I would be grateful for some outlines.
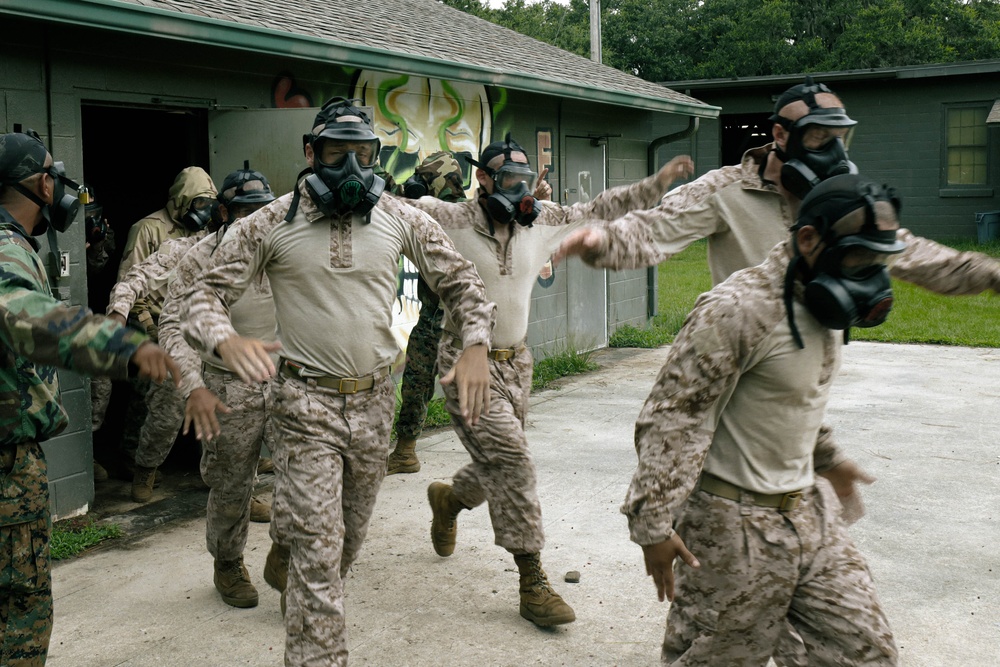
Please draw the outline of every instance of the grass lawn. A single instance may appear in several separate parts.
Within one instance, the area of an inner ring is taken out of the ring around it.
[[[1000,300],[992,292],[972,297],[945,297],[893,279],[895,300],[893,309],[886,323],[871,329],[851,329],[851,339],[903,343],[928,343],[977,347],[1000,347]],[[670,342],[700,294],[712,287],[707,262],[707,241],[701,241],[660,265],[658,273],[659,313],[646,331],[626,326],[612,337],[612,346],[629,346],[652,347]],[[956,249],[977,251],[1000,258],[1000,241],[981,245],[971,241],[940,241]]]

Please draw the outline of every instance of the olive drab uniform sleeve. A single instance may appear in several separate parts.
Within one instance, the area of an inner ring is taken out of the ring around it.
[[[892,277],[917,285],[930,291],[946,295],[974,295],[989,290],[1000,293],[1000,263],[994,258],[979,252],[959,251],[915,235],[907,229],[900,229],[896,238],[907,243],[907,247],[901,254],[890,257],[889,270]]]

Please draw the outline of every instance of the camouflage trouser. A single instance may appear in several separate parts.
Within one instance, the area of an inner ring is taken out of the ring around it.
[[[662,655],[663,663],[687,667],[724,665],[764,667],[773,654],[778,664],[816,667],[891,666],[897,663],[897,653],[890,629],[876,595],[868,568],[839,517],[841,506],[828,482],[820,477],[815,486],[805,491],[798,509],[787,512],[724,499],[696,490],[679,513],[677,532],[702,565],[698,570],[679,563],[676,567],[676,600],[670,607]],[[788,641],[793,628],[803,642],[793,655],[782,655],[793,643]]]
[[[218,560],[234,560],[242,555],[247,541],[251,499],[261,447],[270,413],[270,382],[248,385],[232,374],[205,370],[204,377],[206,387],[228,406],[232,412],[216,414],[222,431],[220,436],[210,441],[203,441],[200,469],[203,480],[210,487],[206,515],[206,539],[208,551]]]
[[[418,319],[411,332],[407,344],[404,369],[401,385],[400,411],[396,424],[397,440],[415,440],[420,437],[427,412],[427,405],[434,396],[438,349],[442,334],[441,326],[444,312],[435,298],[433,301],[422,301]]]
[[[7,667],[42,667],[45,663],[52,627],[52,597],[49,552],[50,518],[46,517],[31,522],[0,527],[0,629],[3,633],[0,648],[0,665]]]
[[[152,384],[148,379],[136,377],[130,377],[127,381],[129,391],[126,397],[126,404],[121,444],[121,450],[130,458],[134,460],[141,438],[141,432],[149,413],[146,398]]]
[[[106,377],[95,377],[91,381],[92,427],[92,432],[98,431],[103,424],[112,393],[112,382],[110,378]]]
[[[286,595],[286,666],[311,667],[348,664],[343,596],[343,578],[360,551],[386,467],[395,393],[394,384],[389,376],[380,379],[372,390],[345,396],[310,382],[279,376],[272,385],[276,467],[273,513],[283,527],[280,541],[291,548]]]
[[[160,466],[166,459],[183,424],[184,418],[185,402],[170,380],[158,384],[151,384],[146,400],[149,413],[141,431],[139,446],[135,455],[136,465],[153,468]]]
[[[515,554],[540,552],[544,544],[541,510],[536,488],[536,473],[524,431],[532,380],[533,367],[531,351],[525,347],[509,360],[501,362],[490,360],[490,409],[472,429],[461,420],[456,384],[445,386],[446,407],[450,414],[457,434],[472,458],[472,463],[460,469],[453,477],[453,491],[457,499],[469,508],[488,502],[496,544]],[[446,336],[440,348],[439,361],[441,373],[446,375],[462,353],[453,343],[450,336]]]

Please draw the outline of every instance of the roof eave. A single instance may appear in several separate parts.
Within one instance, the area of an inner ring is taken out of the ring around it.
[[[672,100],[548,79],[527,73],[512,72],[341,42],[165,10],[109,0],[6,0],[0,13],[24,18],[211,45],[258,53],[449,80],[484,84],[574,99],[705,118],[717,118],[721,107]]]

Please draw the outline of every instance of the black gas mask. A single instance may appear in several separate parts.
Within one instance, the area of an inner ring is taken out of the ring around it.
[[[80,186],[66,176],[64,162],[54,162],[51,166],[45,169],[41,169],[38,173],[48,174],[54,180],[53,202],[50,206],[32,192],[19,183],[14,183],[10,186],[40,207],[43,221],[32,229],[32,236],[40,236],[46,233],[50,225],[57,232],[64,232],[68,230],[79,210],[80,205],[79,196]]]
[[[321,161],[319,151],[315,152],[313,173],[306,177],[305,184],[313,202],[325,215],[338,217],[350,213],[365,216],[375,207],[385,188],[385,180],[374,173],[374,157],[368,165],[360,164],[355,151],[349,151],[334,164],[328,164]]]
[[[835,176],[816,187],[804,199],[794,230],[807,226],[815,227],[822,235],[823,250],[810,270],[795,245],[795,255],[786,274],[785,299],[793,335],[801,348],[802,342],[795,324],[791,306],[792,288],[796,271],[805,279],[804,302],[807,309],[820,324],[829,329],[843,330],[846,344],[851,327],[875,327],[885,322],[894,303],[887,263],[889,256],[904,251],[907,244],[896,239],[896,229],[880,230],[876,223],[876,202],[889,202],[898,218],[900,202],[894,191],[854,174]],[[864,224],[855,234],[838,236],[835,227],[839,221],[858,210],[864,210]]]
[[[467,157],[467,161],[485,171],[494,181],[493,194],[480,194],[480,199],[488,215],[491,234],[493,231],[493,223],[508,224],[516,221],[519,225],[530,227],[541,212],[541,206],[529,188],[529,183],[534,184],[537,176],[526,162],[514,162],[510,156],[515,151],[524,154],[524,150],[515,142],[508,132],[503,143],[491,144],[481,157],[487,157],[486,163],[503,154],[504,164],[495,169]],[[493,146],[497,146],[492,156],[488,157],[487,152]]]
[[[198,232],[206,228],[213,220],[213,199],[205,197],[196,197],[189,206],[188,210],[181,218],[181,222],[185,228],[192,232]]]
[[[820,107],[814,98],[817,93],[833,93],[825,84],[816,84],[807,76],[805,83],[795,86],[779,99],[775,112],[770,119],[779,124],[789,133],[784,151],[776,146],[774,151],[783,163],[780,173],[781,183],[784,188],[799,199],[803,199],[810,190],[824,180],[836,175],[859,173],[856,165],[848,159],[845,139],[838,136],[830,138],[819,146],[807,147],[804,142],[810,129],[817,128],[834,129],[851,128],[858,123],[847,115],[845,109],[838,107]],[[807,114],[798,120],[792,121],[779,115],[780,109],[793,101],[802,101],[809,106]]]

